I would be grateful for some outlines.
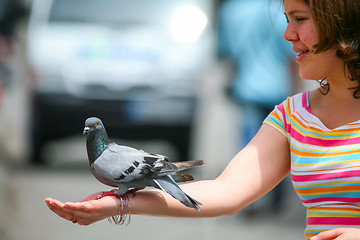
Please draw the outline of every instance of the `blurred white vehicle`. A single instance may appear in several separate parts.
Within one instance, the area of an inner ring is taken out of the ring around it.
[[[180,149],[182,157],[186,157],[188,140],[195,111],[198,85],[204,71],[213,58],[213,38],[211,30],[211,21],[212,1],[203,0],[50,0],[33,0],[28,32],[28,53],[29,61],[36,73],[38,80],[34,101],[34,148],[33,161],[41,162],[41,150],[45,143],[50,140],[80,133],[85,119],[90,116],[100,117],[105,123],[111,135],[126,138],[146,139],[150,137],[167,139]]]

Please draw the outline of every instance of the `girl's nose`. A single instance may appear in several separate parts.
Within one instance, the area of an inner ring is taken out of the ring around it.
[[[296,31],[289,25],[291,24],[289,24],[286,29],[284,35],[284,39],[289,42],[292,42],[297,40],[298,39],[298,35]]]

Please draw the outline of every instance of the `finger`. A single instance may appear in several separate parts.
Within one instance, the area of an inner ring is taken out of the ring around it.
[[[118,206],[118,201],[119,201],[116,197],[108,196],[109,197],[105,197],[98,200],[93,200],[77,202],[67,202],[64,204],[64,208],[78,211],[89,212],[100,211],[100,210],[105,208],[105,207],[109,208],[113,208]]]
[[[76,219],[78,224],[81,225],[88,225],[97,221],[104,219],[106,216],[103,217],[101,214],[99,214],[98,208],[93,207],[92,203],[86,202],[81,202],[80,204],[78,203],[65,203],[63,210],[64,213],[69,215]]]
[[[45,202],[50,209],[59,209],[59,210],[63,208],[75,210],[82,210],[84,207],[82,203],[83,202],[68,202],[64,203],[58,200],[50,198],[46,198],[45,201]]]
[[[74,202],[66,202],[63,207],[65,211],[66,210],[71,211],[88,212],[91,212],[98,208],[96,206],[96,203],[93,202],[97,200],[90,200],[92,201]]]
[[[64,203],[58,200],[50,198],[46,198],[45,201],[48,207],[52,210],[54,210],[58,212],[60,211],[64,211],[64,212],[69,214],[73,214],[74,211],[83,211],[87,209],[91,208],[92,205],[87,204],[87,202],[68,202]]]
[[[65,212],[63,207],[64,205],[65,204],[60,201],[53,199],[46,199],[45,201],[49,209],[59,216],[67,220],[72,220],[74,217],[74,212],[66,211]]]
[[[71,210],[63,208],[60,208],[52,206],[51,208],[52,208],[51,210],[60,217],[68,221],[82,225],[87,225],[90,219],[91,219],[89,215],[87,213]]]
[[[88,225],[96,221],[100,220],[102,219],[94,219],[94,217],[89,213],[84,211],[82,205],[77,202],[71,203],[62,203],[62,202],[55,199],[48,198],[44,200],[51,211],[52,211],[60,217],[65,219],[74,223],[78,223],[80,225]],[[68,207],[70,206],[75,206],[75,209],[72,209]],[[77,210],[79,207],[80,211]]]
[[[50,208],[51,207],[52,199],[50,198],[46,198],[45,201],[46,205]]]
[[[48,205],[54,202],[56,200],[51,198],[46,198],[45,201],[46,204]]]
[[[83,202],[68,202],[64,203],[64,206],[63,206],[65,209],[74,210],[80,211],[84,209],[84,205]]]
[[[46,203],[50,210],[54,210],[58,208],[61,208],[63,205],[64,204],[60,201],[54,199],[48,198],[46,200],[45,198],[45,203]]]
[[[318,235],[311,238],[310,240],[332,240],[340,236],[342,233],[341,229],[332,229],[334,230],[330,230],[319,233]]]
[[[64,203],[58,200],[54,199],[48,199],[50,200],[50,204],[58,207],[63,207]]]

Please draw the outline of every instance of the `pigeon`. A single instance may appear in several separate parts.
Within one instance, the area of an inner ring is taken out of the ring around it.
[[[179,162],[170,162],[167,156],[157,154],[152,154],[131,147],[119,145],[109,140],[106,130],[101,120],[96,117],[91,117],[86,119],[83,134],[87,134],[87,138],[86,143],[87,153],[91,171],[97,180],[106,185],[118,188],[109,195],[115,195],[119,197],[131,190],[138,190],[148,186],[157,188],[169,194],[187,207],[200,211],[199,205],[203,205],[191,197],[187,194],[178,186],[176,182],[184,182],[194,180],[192,176],[188,174],[180,174],[179,171],[202,165],[203,160],[194,160]]]

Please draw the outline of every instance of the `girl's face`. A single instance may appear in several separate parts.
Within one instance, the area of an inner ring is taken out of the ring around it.
[[[330,49],[324,52],[313,54],[314,46],[319,42],[319,36],[317,28],[313,20],[310,8],[301,0],[284,0],[284,4],[285,14],[288,21],[288,25],[284,34],[284,39],[293,45],[293,49],[298,55],[295,60],[299,65],[299,72],[300,78],[318,80],[325,78],[331,78],[334,74],[338,74],[343,65],[343,61],[335,55],[336,51],[334,49]]]

